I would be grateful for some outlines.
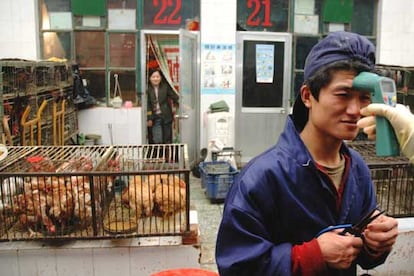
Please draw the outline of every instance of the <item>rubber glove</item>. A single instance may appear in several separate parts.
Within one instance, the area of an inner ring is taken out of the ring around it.
[[[398,103],[395,108],[385,104],[374,103],[360,110],[361,115],[368,116],[359,120],[357,125],[367,134],[370,139],[375,139],[375,115],[379,116],[383,116],[389,120],[395,132],[403,154],[410,159],[410,162],[414,164],[414,115],[410,112],[408,108]]]

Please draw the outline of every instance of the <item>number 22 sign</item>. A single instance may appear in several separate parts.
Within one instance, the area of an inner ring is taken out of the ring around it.
[[[272,26],[272,22],[270,21],[271,5],[271,0],[247,0],[246,2],[246,6],[248,10],[252,10],[248,16],[246,23],[247,26],[258,27],[256,26],[270,27]]]
[[[181,0],[152,0],[152,4],[154,9],[157,10],[157,11],[153,19],[153,24],[158,25],[180,25],[182,22],[182,17],[180,14],[181,10],[182,2]]]

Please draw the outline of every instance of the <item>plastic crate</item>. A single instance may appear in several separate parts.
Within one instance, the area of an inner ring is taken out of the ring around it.
[[[201,183],[202,187],[206,189],[206,193],[207,197],[211,200],[223,200],[226,196],[230,186],[232,185],[235,177],[238,173],[238,170],[232,166],[229,162],[221,161],[211,162],[204,162],[200,163]]]

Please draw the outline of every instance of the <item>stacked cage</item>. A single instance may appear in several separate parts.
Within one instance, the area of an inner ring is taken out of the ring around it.
[[[25,130],[24,122],[29,122],[35,119],[40,121],[39,127],[35,128],[35,137],[39,131],[42,133],[40,142],[32,144],[39,145],[52,145],[53,141],[52,126],[50,122],[53,115],[53,104],[60,104],[62,100],[66,99],[65,121],[68,127],[65,128],[65,137],[70,138],[76,134],[78,129],[77,122],[74,118],[77,116],[75,107],[72,100],[73,88],[73,81],[71,63],[60,61],[33,61],[13,59],[4,59],[0,61],[0,71],[2,75],[0,83],[2,87],[2,97],[3,109],[0,115],[2,118],[7,117],[7,129],[10,129],[10,133],[13,145],[29,145],[29,143],[23,143],[23,138],[26,142],[30,140],[29,133]]]
[[[108,239],[143,236],[182,235],[189,231],[189,170],[186,158],[187,154],[186,146],[182,144],[168,145],[114,146],[61,146],[9,147],[9,156],[0,163],[0,193],[0,241],[21,240],[63,240],[86,239]]]
[[[396,217],[410,217],[414,216],[414,165],[410,164],[409,160],[402,156],[394,156],[386,157],[376,156],[375,142],[359,141],[349,143],[349,146],[360,153],[366,162],[371,172],[372,177],[378,203],[381,208],[387,212],[387,214]]]

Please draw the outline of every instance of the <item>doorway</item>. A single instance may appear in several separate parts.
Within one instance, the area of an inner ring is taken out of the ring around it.
[[[179,107],[174,111],[173,130],[173,143],[180,143],[187,144],[188,155],[188,159],[190,166],[194,163],[198,156],[197,149],[199,149],[199,133],[200,129],[199,124],[199,109],[199,72],[198,33],[184,30],[176,31],[163,31],[143,30],[141,33],[141,68],[142,90],[144,93],[142,99],[142,116],[143,120],[142,124],[146,127],[147,109],[147,97],[146,93],[148,85],[148,73],[151,68],[160,68],[168,84],[179,96]],[[142,141],[149,142],[149,129],[144,127]]]

